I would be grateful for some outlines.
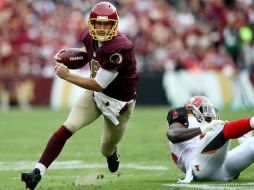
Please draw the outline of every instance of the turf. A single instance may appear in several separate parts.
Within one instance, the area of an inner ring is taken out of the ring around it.
[[[94,190],[135,190],[192,189],[202,189],[206,188],[215,189],[224,188],[236,189],[241,188],[246,189],[251,188],[254,175],[254,167],[252,166],[242,173],[239,179],[229,183],[202,182],[194,183],[194,186],[183,186],[175,184],[178,178],[183,178],[184,174],[176,168],[171,159],[167,140],[165,134],[167,128],[166,117],[168,107],[145,107],[137,106],[133,116],[129,123],[129,127],[124,138],[119,145],[119,151],[121,155],[121,163],[119,171],[113,175],[108,171],[105,158],[100,154],[100,139],[102,118],[100,118],[94,123],[75,134],[67,143],[62,152],[56,161],[59,164],[63,164],[62,169],[61,166],[52,164],[39,184],[37,189],[46,190],[81,190],[85,189]],[[25,189],[24,183],[20,182],[20,173],[23,171],[30,171],[38,159],[46,144],[48,139],[64,120],[68,114],[68,109],[53,111],[47,108],[34,108],[28,112],[23,112],[16,107],[9,112],[0,112],[0,190],[8,190]],[[254,110],[233,112],[228,109],[221,111],[221,118],[227,120],[232,120],[244,117],[249,117],[254,114]],[[67,165],[71,168],[66,169]],[[68,163],[73,160],[72,164]],[[233,146],[237,143],[233,142]]]

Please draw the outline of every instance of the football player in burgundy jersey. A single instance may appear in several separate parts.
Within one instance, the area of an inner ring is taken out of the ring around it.
[[[193,97],[182,107],[171,109],[168,113],[167,119],[169,127],[167,133],[167,137],[170,142],[170,147],[173,159],[179,169],[186,173],[185,179],[178,181],[184,183],[188,183],[194,180],[229,181],[237,178],[242,171],[254,162],[254,138],[250,136],[246,135],[247,134],[254,129],[254,117],[242,119],[230,122],[219,120],[219,116],[217,110],[211,101],[206,97],[200,96]],[[234,139],[239,138],[240,145],[229,151],[230,139]]]
[[[115,6],[108,2],[100,2],[95,5],[91,11],[88,23],[88,28],[84,30],[82,40],[84,45],[83,49],[87,52],[87,56],[91,72],[90,78],[86,78],[81,76],[70,73],[67,67],[61,63],[57,62],[55,66],[55,73],[61,78],[69,82],[86,89],[71,110],[67,119],[53,135],[49,140],[46,147],[34,169],[31,173],[22,173],[21,178],[26,184],[26,188],[34,189],[40,180],[45,171],[57,157],[61,151],[65,143],[74,133],[82,128],[87,126],[102,115],[104,118],[101,140],[101,152],[106,158],[110,172],[117,172],[119,165],[119,156],[117,152],[117,145],[122,138],[127,127],[128,122],[134,109],[138,76],[136,68],[136,62],[132,42],[124,35],[117,31],[119,18]],[[59,61],[58,55],[60,51],[55,55],[56,61]]]

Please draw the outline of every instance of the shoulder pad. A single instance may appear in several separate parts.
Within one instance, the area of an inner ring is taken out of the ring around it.
[[[124,35],[120,33],[118,33],[118,35],[111,40],[104,43],[102,47],[101,48],[102,51],[106,53],[113,53],[118,52],[122,50],[127,50],[132,48],[133,46],[132,42]]]
[[[85,28],[82,34],[82,41],[85,45],[86,44],[88,43],[88,39],[90,39],[91,38],[89,34],[88,28]]]
[[[172,109],[168,112],[167,119],[169,125],[174,124],[172,123],[178,122],[184,125],[184,126],[188,126],[188,113],[186,108],[184,107],[178,107],[180,108],[176,108]]]

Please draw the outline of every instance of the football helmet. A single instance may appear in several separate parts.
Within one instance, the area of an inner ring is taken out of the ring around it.
[[[96,40],[102,42],[110,40],[115,36],[117,35],[118,24],[119,20],[118,14],[115,6],[112,4],[108,2],[102,2],[95,4],[91,11],[88,22],[89,32],[89,33],[95,41]],[[95,27],[95,23],[97,22],[111,22],[112,26],[111,25],[111,29],[96,29]],[[101,31],[103,31],[103,35],[102,36]]]
[[[203,122],[205,121],[209,123],[210,122],[213,120],[218,120],[219,118],[219,114],[217,109],[213,104],[207,97],[203,96],[193,96],[195,97],[191,97],[191,98],[185,105],[186,108],[191,110],[194,115],[198,121],[199,122]]]

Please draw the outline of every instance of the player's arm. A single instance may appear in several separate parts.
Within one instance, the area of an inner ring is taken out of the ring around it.
[[[168,130],[166,134],[168,139],[173,143],[177,143],[186,141],[191,139],[201,134],[202,134],[201,129],[199,128],[187,128],[182,124],[178,122],[176,122],[170,125]]]
[[[100,92],[104,89],[115,79],[118,74],[118,72],[114,70],[110,71],[100,68],[97,72],[96,77],[94,78],[82,77],[82,76],[71,73],[70,72],[68,68],[64,64],[60,63],[57,62],[55,66],[55,73],[61,78],[80,87],[90,90]]]
[[[78,86],[82,88],[86,88],[85,89],[99,92],[103,91],[103,88],[98,84],[94,78],[83,77],[79,75],[73,74],[68,75],[65,79],[65,80]]]

